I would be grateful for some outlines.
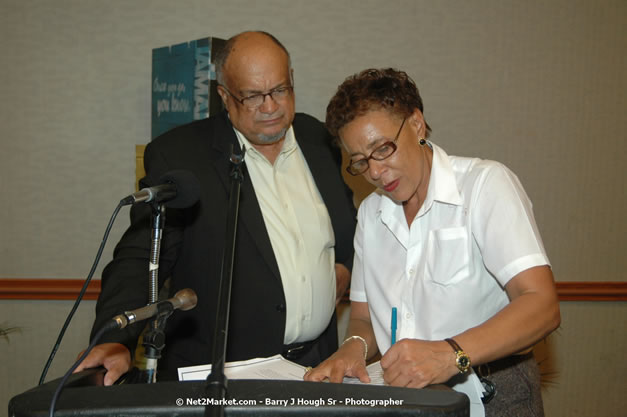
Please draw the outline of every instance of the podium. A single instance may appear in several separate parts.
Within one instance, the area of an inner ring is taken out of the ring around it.
[[[228,380],[227,398],[222,400],[225,404],[225,416],[253,416],[257,417],[284,416],[384,416],[469,417],[469,399],[464,395],[451,390],[398,388],[397,387],[270,380]],[[58,401],[55,416],[61,417],[76,416],[120,416],[203,416],[207,405],[211,406],[211,399],[206,398],[204,381],[179,382],[175,381],[159,382],[152,384],[124,384],[105,387],[102,383],[104,370],[94,369],[75,374],[69,380]],[[8,409],[10,417],[47,417],[51,398],[60,380],[56,379],[11,398]]]

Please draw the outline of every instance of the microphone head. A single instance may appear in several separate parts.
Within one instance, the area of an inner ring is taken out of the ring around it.
[[[192,309],[197,305],[197,294],[191,289],[187,288],[178,291],[173,297],[178,304],[175,308],[180,310],[185,311]]]
[[[187,170],[173,170],[166,173],[159,179],[159,183],[169,183],[175,185],[176,189],[176,196],[172,199],[164,203],[165,206],[171,208],[187,208],[192,206],[200,199],[201,189],[200,183],[194,174]]]

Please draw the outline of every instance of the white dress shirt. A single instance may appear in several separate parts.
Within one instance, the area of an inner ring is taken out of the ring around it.
[[[532,212],[532,205],[515,174],[498,162],[447,155],[441,148],[429,142],[433,150],[433,163],[426,199],[409,228],[402,206],[384,195],[375,192],[363,201],[358,211],[358,223],[354,242],[355,256],[352,274],[351,300],[368,303],[378,348],[383,355],[389,348],[391,335],[390,324],[392,307],[398,309],[397,340],[408,338],[438,340],[454,336],[491,318],[509,302],[503,286],[516,274],[534,266],[549,264]],[[464,387],[453,387],[469,394],[474,411],[470,415],[483,415],[483,406],[474,391],[482,391],[477,377],[472,373]]]
[[[272,165],[263,154],[257,151],[241,133],[235,129],[240,144],[246,148],[245,161],[263,216],[280,272],[286,301],[286,327],[284,344],[315,340],[327,327],[335,308],[335,239],[329,214],[294,135],[291,126],[286,134],[282,150]]]

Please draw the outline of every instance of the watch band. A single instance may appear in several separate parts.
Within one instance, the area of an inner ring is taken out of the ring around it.
[[[466,354],[455,340],[451,338],[446,338],[445,341],[452,347],[455,352],[456,356],[456,365],[460,372],[460,373],[464,374],[468,372],[471,366],[471,362],[469,356]]]
[[[449,343],[449,344],[453,349],[455,351],[462,351],[463,353],[463,350],[455,340],[451,338],[446,338],[445,341]]]

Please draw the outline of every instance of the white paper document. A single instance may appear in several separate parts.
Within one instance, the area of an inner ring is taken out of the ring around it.
[[[266,358],[257,358],[249,360],[225,363],[224,374],[229,379],[251,379],[274,380],[302,380],[306,369],[305,367],[290,361],[279,355]],[[179,381],[186,381],[205,380],[211,371],[212,364],[202,365],[179,368],[178,373]],[[371,380],[370,385],[385,385],[383,378],[383,371],[379,361],[369,365],[367,369]],[[358,378],[353,378],[345,377],[343,382],[353,384],[363,384]]]
[[[305,367],[290,361],[277,354],[277,355],[266,358],[259,358],[243,361],[225,363],[224,372],[225,376],[229,379],[253,379],[276,380],[302,380],[305,372]],[[179,381],[185,381],[204,380],[210,374],[212,364],[179,368],[178,373]]]
[[[245,361],[233,362],[228,362],[224,364],[224,373],[228,379],[267,379],[297,381],[302,381],[305,374],[305,367],[286,359],[280,355],[276,355],[268,358],[256,358]],[[205,380],[211,371],[211,364],[205,365],[190,366],[178,369],[179,381],[200,381]],[[385,385],[383,378],[383,370],[380,362],[374,362],[366,367],[370,376],[370,381],[369,385]],[[364,384],[358,378],[354,378],[344,377],[344,384]]]
[[[383,378],[383,370],[379,361],[372,363],[366,367],[370,378],[370,383],[363,383],[357,378],[348,377],[344,377],[343,383],[354,384],[381,385],[386,385]]]

